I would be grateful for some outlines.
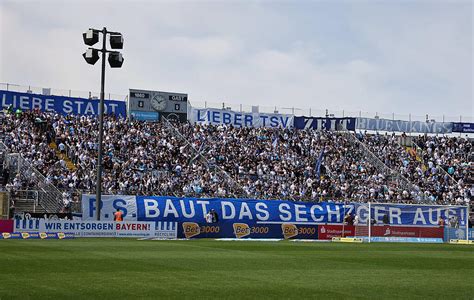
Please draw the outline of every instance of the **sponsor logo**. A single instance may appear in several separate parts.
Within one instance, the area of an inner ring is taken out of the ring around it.
[[[298,230],[297,226],[293,224],[284,223],[280,226],[282,227],[282,232],[285,239],[289,239],[298,235]]]
[[[2,233],[2,235],[4,239],[8,239],[11,238],[11,234],[9,233]]]
[[[326,233],[326,229],[323,225],[320,230],[320,233],[324,233],[322,234]]]
[[[461,229],[457,229],[455,232],[455,236],[459,239],[464,239],[465,237],[465,231]]]
[[[389,227],[387,228],[386,229],[384,235],[384,236],[388,236],[391,235],[391,231]]]
[[[40,234],[39,232],[39,237],[42,239],[46,239],[48,237],[47,233],[43,232],[41,232]]]
[[[244,223],[234,223],[233,225],[234,233],[237,238],[241,238],[250,235],[250,229],[248,225]]]
[[[190,238],[200,234],[200,227],[197,223],[191,222],[183,222],[182,227],[183,225],[183,231],[186,238]]]
[[[57,232],[57,238],[59,239],[63,239],[67,236],[63,233],[59,232],[58,234]]]
[[[30,234],[26,232],[22,232],[21,235],[23,239],[27,239],[30,238]]]

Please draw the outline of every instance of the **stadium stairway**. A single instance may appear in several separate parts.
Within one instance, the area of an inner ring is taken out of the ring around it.
[[[69,158],[66,154],[60,152],[55,142],[51,142],[49,145],[50,148],[55,150],[56,156],[61,159],[65,161],[66,163],[67,168],[72,171],[76,171],[77,167],[75,165]]]
[[[35,203],[29,199],[25,200],[16,199],[15,204],[15,213],[27,212],[46,213],[45,209],[39,205],[35,205]]]
[[[15,209],[14,208],[14,213],[29,212],[33,212],[42,213],[47,211],[40,205],[38,203],[37,195],[33,189],[29,191],[20,191],[14,192],[10,194],[11,200],[13,200]]]

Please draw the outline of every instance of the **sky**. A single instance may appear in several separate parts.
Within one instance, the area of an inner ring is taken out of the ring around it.
[[[223,102],[236,104],[337,110],[437,116],[464,116],[474,122],[473,75],[473,1],[405,1],[249,1],[14,1],[0,0],[0,82],[83,91],[100,91],[100,63],[93,66],[86,64],[82,56],[87,47],[82,40],[82,33],[90,27],[122,32],[124,36],[124,66],[120,69],[106,69],[106,93],[126,95],[129,88],[189,93],[190,103]]]

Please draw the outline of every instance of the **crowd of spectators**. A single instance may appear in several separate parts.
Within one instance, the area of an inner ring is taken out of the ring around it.
[[[350,133],[308,130],[257,128],[241,128],[166,122],[148,123],[107,116],[104,121],[103,193],[110,194],[167,195],[205,197],[239,197],[265,199],[324,200],[348,199],[358,201],[374,200],[396,202],[417,202],[423,200],[443,204],[460,204],[470,200],[474,192],[472,184],[468,179],[471,175],[473,143],[465,138],[421,136],[415,140],[417,147],[408,149],[400,145],[395,135],[381,134],[370,135],[361,133],[357,135],[360,141],[389,168],[405,177],[417,189],[409,189],[396,178],[375,165],[363,149],[354,146]],[[92,116],[63,116],[53,113],[25,112],[20,114],[8,114],[3,117],[0,129],[0,137],[10,153],[19,153],[61,191],[95,193],[98,121]],[[52,142],[56,143],[57,149],[67,155],[75,167],[71,168],[59,157],[51,146]],[[29,184],[17,178],[10,178],[7,185],[11,188],[19,188]]]
[[[414,139],[412,150],[400,145],[396,135],[377,135],[365,135],[360,138],[375,155],[379,157],[387,166],[397,171],[405,177],[419,189],[418,198],[427,199],[431,202],[435,201],[440,204],[463,204],[473,196],[472,179],[474,169],[472,164],[474,147],[472,142],[465,138],[455,137],[420,136]]]

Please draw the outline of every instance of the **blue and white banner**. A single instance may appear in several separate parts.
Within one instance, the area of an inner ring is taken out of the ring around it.
[[[415,226],[437,226],[441,217],[446,223],[454,217],[457,221],[460,227],[466,227],[466,221],[467,207],[463,206],[448,206],[426,205],[402,204],[390,204],[372,203],[370,207],[370,218],[372,219],[371,223],[379,224]],[[366,203],[354,203],[350,205],[352,207],[349,213],[360,216],[360,223],[366,224],[368,222],[369,214],[369,205]]]
[[[101,220],[113,220],[113,214],[118,208],[123,212],[124,220],[135,221],[175,221],[180,222],[189,221],[200,222],[205,221],[206,214],[212,210],[216,211],[221,221],[239,222],[244,221],[254,221],[260,223],[270,223],[281,224],[286,222],[293,223],[315,223],[319,224],[332,223],[341,223],[344,214],[343,204],[338,204],[325,202],[317,203],[286,201],[275,201],[244,199],[191,198],[134,196],[102,196]],[[82,195],[82,202],[83,220],[95,220],[96,216],[95,203],[95,195]]]
[[[13,109],[32,110],[39,109],[40,111],[55,112],[65,115],[69,114],[90,115],[98,115],[99,111],[99,100],[91,99],[57,96],[52,95],[50,96],[36,94],[15,92],[0,90],[1,108],[7,108],[11,106]],[[126,101],[108,100],[104,100],[105,113],[119,116],[126,117]]]
[[[113,214],[118,208],[123,212],[124,220],[135,221],[142,221],[203,222],[207,213],[212,210],[216,211],[220,221],[239,222],[253,221],[259,224],[281,224],[285,223],[302,224],[334,224],[341,223],[345,214],[359,215],[359,222],[367,223],[369,215],[368,204],[353,203],[344,205],[339,203],[325,202],[314,203],[279,200],[270,201],[266,200],[244,199],[192,198],[132,196],[118,196],[102,196],[101,220],[113,220]],[[456,217],[460,227],[466,225],[466,207],[458,206],[451,206],[392,204],[372,204],[370,216],[378,224],[383,224],[385,219],[390,225],[425,226],[437,226],[440,217],[447,220]],[[95,205],[95,195],[83,195],[82,202],[83,220],[95,220],[96,216]]]
[[[298,202],[279,200],[270,201],[266,200],[244,199],[192,198],[132,196],[102,196],[101,220],[113,220],[113,213],[118,209],[122,211],[125,220],[130,221],[159,222],[174,222],[178,224],[177,235],[181,238],[198,238],[202,237],[215,238],[225,237],[248,238],[299,238],[316,239],[318,235],[318,225],[329,224],[342,224],[345,214],[357,215],[359,224],[368,224],[370,218],[372,224],[381,224],[400,225],[418,227],[436,227],[440,218],[447,220],[457,218],[460,227],[465,226],[466,207],[392,204],[372,204],[370,211],[368,204],[351,203],[346,205],[337,203],[327,202],[314,203],[308,202]],[[82,202],[83,220],[96,220],[95,195],[82,195]],[[211,221],[207,218],[211,212],[215,212],[217,219]]]
[[[309,117],[294,117],[294,127],[298,129],[313,129],[317,130],[340,131],[348,131],[346,130],[355,131],[356,118],[331,118]]]
[[[101,220],[105,220],[114,221],[114,214],[118,208],[121,210],[123,214],[122,216],[124,221],[135,221],[139,220],[137,215],[137,211],[136,196],[114,195],[102,195],[101,202]],[[95,202],[95,195],[82,195],[82,220],[88,220],[92,221],[97,219],[96,207]]]
[[[397,132],[430,133],[451,133],[453,130],[453,123],[437,122],[406,121],[396,120],[382,119],[360,118],[356,118],[356,129],[365,130],[378,131]]]
[[[54,221],[46,220],[40,220],[39,225],[39,232],[65,232],[74,234],[77,237],[148,237],[150,238],[155,236],[155,222],[141,222],[137,221],[131,222],[97,221],[59,220]]]
[[[453,124],[453,132],[470,133],[474,133],[474,123],[466,123],[456,122],[454,123]]]
[[[228,110],[224,110],[209,108],[202,109],[192,108],[190,112],[190,119],[191,123],[213,125],[231,125],[235,127],[259,127],[282,128],[293,128],[293,116],[285,114],[252,113],[239,112]]]

